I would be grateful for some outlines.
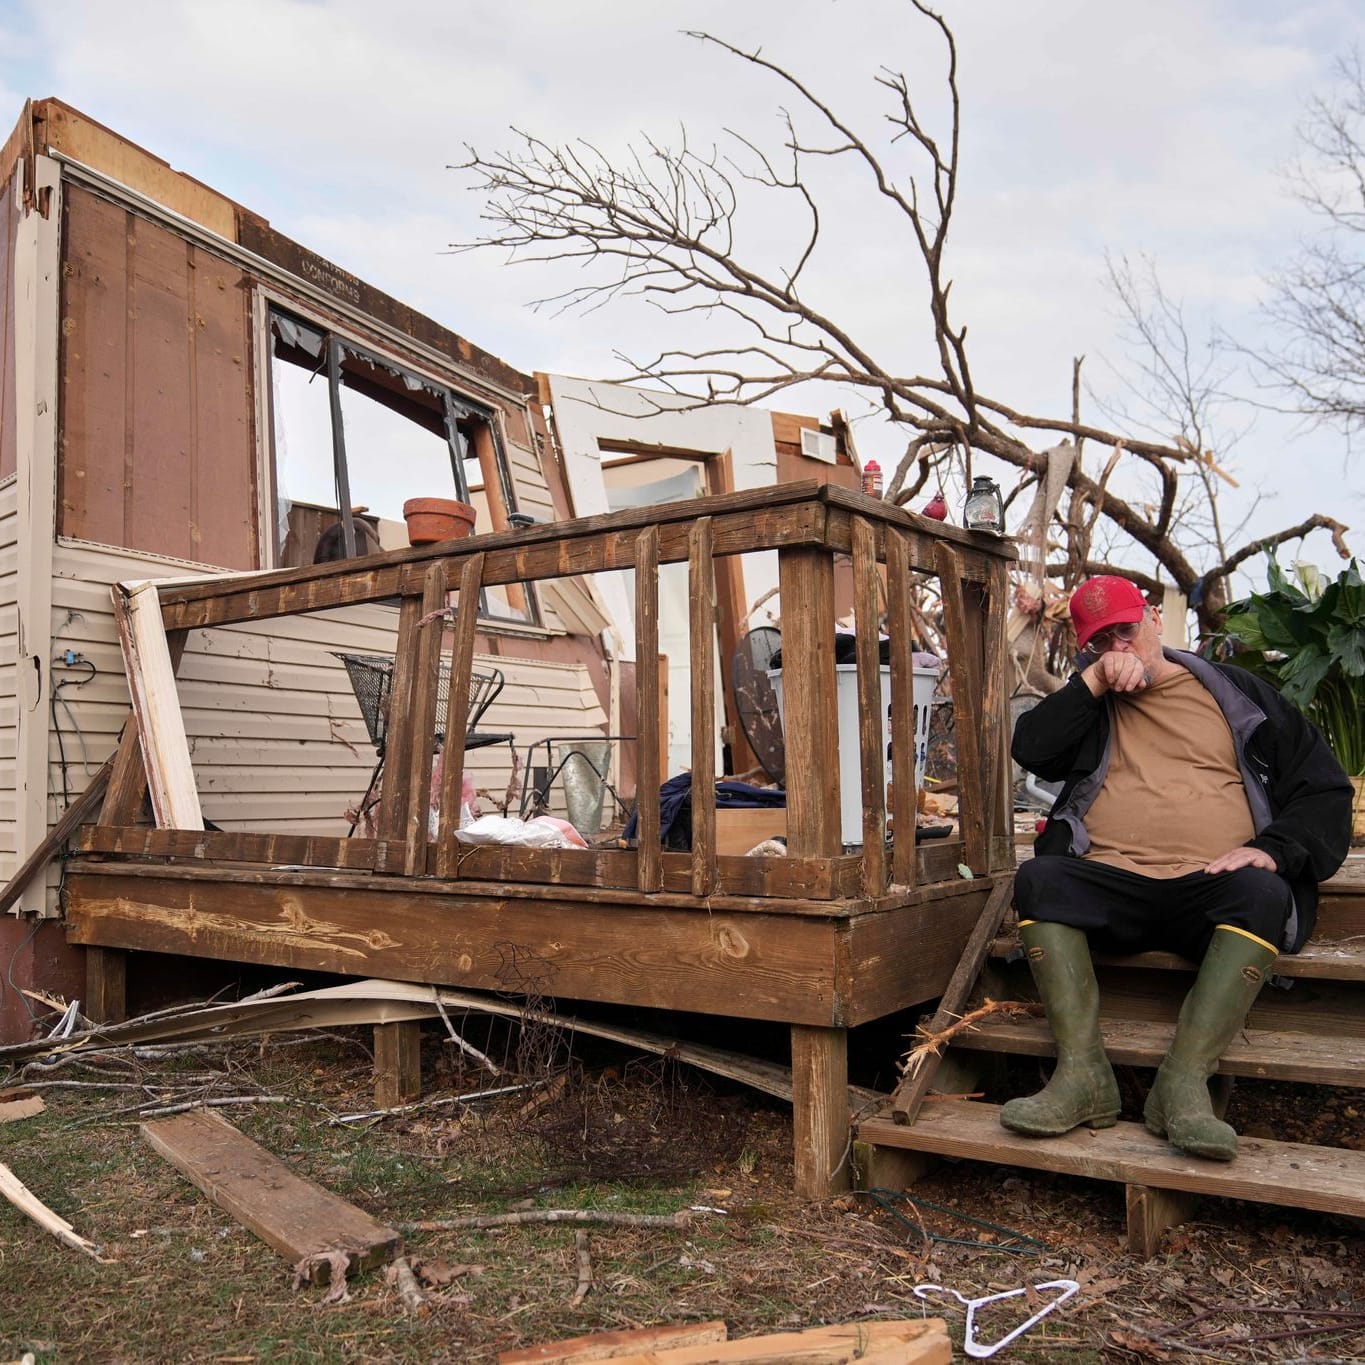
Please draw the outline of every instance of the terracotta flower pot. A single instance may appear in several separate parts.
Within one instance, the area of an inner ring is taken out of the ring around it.
[[[472,533],[476,518],[475,507],[457,500],[437,498],[417,498],[408,500],[403,504],[403,514],[406,522],[410,544],[416,546],[467,536]]]
[[[1365,774],[1350,777],[1354,790],[1352,806],[1352,844],[1357,846],[1365,845]]]

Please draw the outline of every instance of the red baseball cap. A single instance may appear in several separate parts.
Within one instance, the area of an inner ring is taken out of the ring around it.
[[[1079,646],[1083,650],[1096,632],[1117,624],[1142,621],[1148,605],[1139,588],[1126,578],[1110,575],[1101,575],[1089,579],[1078,587],[1071,597],[1069,607]]]

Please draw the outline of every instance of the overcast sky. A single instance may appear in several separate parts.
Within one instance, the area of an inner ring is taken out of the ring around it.
[[[906,71],[931,123],[942,115],[943,46],[907,4],[880,0],[646,0],[511,0],[450,3],[355,0],[144,0],[135,7],[84,0],[0,0],[0,107],[7,130],[26,96],[57,96],[269,219],[273,226],[520,367],[603,377],[620,372],[613,351],[643,354],[668,342],[660,318],[636,306],[610,307],[586,317],[532,312],[526,302],[563,286],[564,278],[484,254],[446,255],[446,246],[473,233],[480,202],[454,163],[468,141],[487,151],[509,145],[511,125],[558,140],[582,135],[615,156],[641,129],[668,141],[684,121],[694,142],[710,142],[728,126],[775,145],[783,93],[773,82],[681,34],[702,28],[787,64],[873,133],[882,110],[872,78],[882,63]],[[963,111],[962,181],[950,263],[957,320],[967,324],[977,387],[1021,410],[1068,411],[1072,357],[1083,353],[1093,387],[1111,391],[1125,360],[1115,302],[1103,286],[1105,254],[1152,257],[1199,338],[1215,325],[1255,345],[1265,278],[1311,225],[1282,180],[1308,97],[1331,88],[1334,61],[1358,44],[1365,18],[1360,0],[1152,0],[1126,6],[1083,0],[945,0],[945,14],[958,36]],[[821,304],[904,372],[932,363],[918,274],[903,237],[852,180],[834,180],[826,214],[833,250],[811,284]],[[1224,458],[1244,483],[1269,495],[1251,528],[1261,534],[1323,510],[1363,527],[1352,548],[1365,547],[1364,480],[1347,474],[1342,438],[1323,430],[1297,434],[1263,416]],[[903,443],[865,423],[858,428],[862,452],[893,457]],[[755,251],[781,240],[781,220],[759,213],[753,220]],[[824,389],[779,405],[822,413],[845,400]],[[1336,569],[1324,537],[1309,542],[1309,557]]]

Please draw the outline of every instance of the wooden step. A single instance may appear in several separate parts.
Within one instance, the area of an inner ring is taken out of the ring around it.
[[[1237,1035],[1220,1062],[1219,1071],[1227,1075],[1341,1086],[1365,1086],[1365,1038],[1246,1029]],[[1056,1052],[1053,1037],[1045,1019],[1013,1019],[1001,1017],[984,1019],[976,1029],[955,1036],[953,1046],[985,1052],[1051,1056]],[[1113,1063],[1156,1068],[1169,1050],[1175,1025],[1145,1020],[1101,1018],[1101,1030],[1107,1054]]]
[[[1299,954],[1283,954],[1276,958],[1271,974],[1288,978],[1330,980],[1354,982],[1365,981],[1365,934],[1353,941],[1311,940]],[[1094,953],[1096,965],[1150,970],[1194,972],[1197,968],[1190,960],[1171,952],[1146,952],[1129,955]],[[1021,950],[1019,939],[1012,935],[997,938],[992,946],[991,957],[997,959],[1006,958]]]
[[[1107,1130],[1078,1129],[1059,1138],[1028,1138],[1000,1127],[998,1106],[972,1101],[927,1105],[914,1125],[898,1125],[887,1116],[863,1120],[858,1126],[858,1138],[873,1145],[1109,1180],[1140,1187],[1212,1195],[1360,1217],[1365,1216],[1365,1152],[1243,1137],[1239,1141],[1239,1155],[1231,1163],[1213,1162],[1181,1154],[1136,1123],[1122,1122]]]

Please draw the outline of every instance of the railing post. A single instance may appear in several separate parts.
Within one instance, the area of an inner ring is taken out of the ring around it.
[[[888,527],[886,534],[888,633],[890,639],[891,695],[892,813],[894,825],[892,881],[898,885],[913,886],[917,878],[916,839],[919,792],[916,763],[918,747],[914,693],[914,625],[909,607],[910,547],[904,532]]]
[[[864,894],[875,897],[885,893],[887,879],[885,774],[886,757],[881,718],[886,704],[881,687],[879,627],[879,580],[874,527],[863,517],[854,517],[852,524],[852,552],[855,604],[855,622],[863,846],[862,863]]]
[[[693,524],[689,536],[689,575],[690,605],[689,628],[692,780],[691,785],[692,826],[691,891],[698,896],[713,894],[717,883],[715,789],[715,590],[712,518],[703,516]]]
[[[405,785],[407,792],[407,812],[405,830],[404,874],[410,876],[425,872],[429,839],[429,816],[440,658],[447,596],[447,560],[438,560],[429,565],[425,576],[420,615],[416,629],[416,641],[411,701],[413,739],[409,755],[409,770]],[[446,743],[463,736],[464,728],[462,724],[454,737],[447,727]]]
[[[650,526],[638,533],[635,542],[636,616],[636,649],[637,881],[640,892],[656,892],[662,888],[659,790],[661,779],[658,644],[658,590],[660,539],[658,526]]]
[[[940,584],[954,703],[954,731],[957,748],[959,826],[962,834],[964,863],[975,873],[983,876],[990,869],[988,796],[989,778],[983,763],[983,754],[990,753],[992,766],[996,758],[982,732],[982,624],[979,600],[969,603],[963,584],[964,572],[961,554],[951,545],[940,541],[934,551]]]
[[[834,642],[833,552],[823,548],[793,547],[779,550],[779,581],[781,598],[783,714],[787,799],[788,847],[792,857],[835,857],[842,852]]]
[[[456,834],[459,827],[465,752],[463,742],[466,729],[478,610],[485,560],[482,551],[469,556],[462,565],[455,629],[451,652],[451,669],[445,730],[446,735],[439,800],[439,832],[435,862],[436,875],[448,879],[459,875],[459,847]]]

